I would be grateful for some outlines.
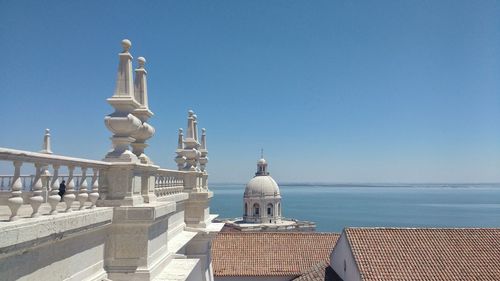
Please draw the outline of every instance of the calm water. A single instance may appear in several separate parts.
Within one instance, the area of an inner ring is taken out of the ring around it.
[[[420,185],[311,185],[280,185],[283,213],[285,217],[317,222],[317,231],[328,231],[339,232],[346,226],[449,227],[500,227],[500,184]],[[221,218],[241,217],[244,185],[230,184],[212,184],[211,188],[214,192],[214,197],[211,204],[211,213],[219,214]]]

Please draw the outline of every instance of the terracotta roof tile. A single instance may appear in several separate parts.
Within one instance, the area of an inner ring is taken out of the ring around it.
[[[224,232],[217,235],[212,244],[212,259],[215,276],[299,276],[318,263],[328,261],[330,253],[340,234],[333,233],[299,232]]]
[[[439,280],[500,280],[500,229],[476,229],[470,228],[466,229],[394,228],[346,228],[345,231],[363,280],[367,281],[392,280],[404,281],[409,280],[424,280],[428,281]]]

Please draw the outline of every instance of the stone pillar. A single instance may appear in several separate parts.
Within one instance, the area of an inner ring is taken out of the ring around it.
[[[213,192],[209,191],[208,186],[208,175],[206,171],[201,172],[186,172],[184,178],[184,190],[189,193],[189,197],[185,204],[185,216],[186,230],[198,232],[197,234],[188,244],[186,248],[186,254],[188,258],[195,258],[200,260],[200,265],[202,269],[202,281],[214,281],[211,259],[211,253],[212,241],[225,224],[223,223],[211,223],[217,215],[210,215],[210,201],[213,196]],[[204,142],[202,135],[202,143]]]
[[[201,184],[199,183],[203,176],[203,173],[199,172],[186,172],[184,175],[184,190],[189,193],[189,198],[185,204],[185,222],[187,226],[195,228],[203,228],[211,223],[209,204],[210,204],[210,200],[213,196],[213,192],[209,191],[208,189],[202,188]]]
[[[140,171],[142,175],[141,178],[141,192],[143,199],[145,203],[151,203],[157,201],[157,197],[154,192],[155,185],[156,173],[159,168],[159,166],[153,165],[148,165],[150,166],[140,168]]]
[[[97,201],[97,206],[131,206],[143,204],[144,200],[142,196],[142,173],[137,169],[138,165],[131,163],[132,164],[120,163],[115,163],[106,170],[106,172],[99,177],[99,186],[106,186],[105,193],[105,199]]]
[[[168,220],[168,215],[175,212],[175,202],[162,202],[161,206],[149,205],[145,205],[138,207],[118,207],[114,208],[113,223],[106,245],[106,255],[105,266],[107,270],[109,279],[116,281],[141,280],[155,280],[155,278],[165,267],[172,257],[168,250],[167,242]]]

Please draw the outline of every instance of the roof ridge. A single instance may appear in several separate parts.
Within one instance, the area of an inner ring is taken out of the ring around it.
[[[417,230],[418,229],[426,229],[435,230],[433,229],[442,230],[456,230],[454,229],[461,230],[490,230],[500,230],[500,227],[346,227],[343,229],[393,229],[400,230],[405,229],[403,230],[413,229]]]

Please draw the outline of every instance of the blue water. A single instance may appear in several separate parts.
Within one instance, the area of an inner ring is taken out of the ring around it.
[[[500,227],[500,184],[457,184],[438,185],[428,184],[406,185],[286,185],[281,184],[280,189],[282,196],[282,210],[285,217],[317,222],[317,231],[334,232],[340,232],[345,226],[383,226],[406,227]],[[242,217],[244,184],[211,184],[211,190],[215,192],[211,205],[211,213],[219,214],[221,218]]]

